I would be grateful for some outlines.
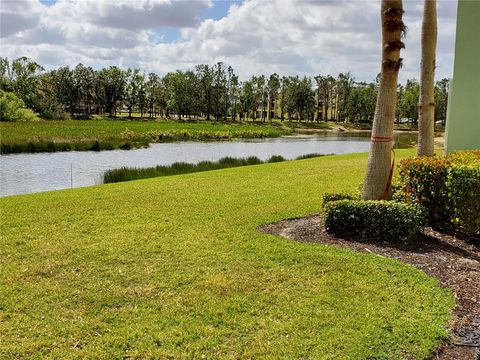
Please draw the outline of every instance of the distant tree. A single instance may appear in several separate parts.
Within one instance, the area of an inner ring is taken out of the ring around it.
[[[9,61],[8,58],[0,58],[0,90],[8,91],[12,91],[14,90],[13,85],[13,72]]]
[[[354,80],[350,72],[345,73],[340,73],[336,81],[337,86],[336,89],[336,117],[338,121],[346,121],[346,109],[347,103],[351,94],[352,88],[353,88]]]
[[[0,89],[0,121],[34,121],[38,120],[37,116],[33,111],[29,109],[25,109],[23,101],[16,96],[13,92],[7,92]]]
[[[86,67],[82,64],[78,64],[73,71],[73,78],[75,90],[76,98],[78,102],[79,107],[83,109],[82,111],[84,115],[88,118],[90,116],[93,103],[95,99],[95,73],[91,67]]]
[[[361,83],[356,86],[352,88],[350,95],[345,106],[345,117],[349,119],[349,121],[354,122],[371,122],[374,116],[375,108],[375,104],[377,96],[377,91],[374,83],[367,84],[365,83]]]
[[[411,121],[412,125],[417,124],[418,118],[418,103],[420,88],[418,81],[414,79],[409,79],[406,83],[403,94],[399,102],[400,111],[399,112],[402,118],[407,118]]]
[[[266,80],[264,75],[259,76],[252,76],[251,80],[250,80],[253,86],[253,95],[254,101],[252,111],[252,115],[253,121],[256,121],[257,115],[257,111],[260,107],[261,111],[261,120],[264,116],[263,112],[265,107],[264,101],[265,103],[265,92]]]
[[[206,65],[203,64],[196,66],[195,71],[199,84],[199,94],[201,107],[201,111],[205,116],[209,122],[212,111],[212,102],[213,84],[213,80],[214,76],[213,73],[213,69]]]
[[[239,91],[239,87],[240,85],[238,76],[233,73],[233,68],[230,75],[229,73],[229,96],[228,94],[231,110],[231,114],[233,121],[235,121],[238,110]]]
[[[176,113],[179,120],[180,120],[184,114],[190,118],[192,114],[194,114],[198,112],[195,107],[197,103],[195,94],[198,88],[195,73],[191,71],[182,72],[184,71],[177,70],[176,72],[167,74],[164,78],[166,89],[167,107],[172,111]]]
[[[284,119],[285,112],[286,107],[285,102],[286,104],[286,93],[288,86],[289,80],[287,77],[283,76],[280,80],[280,113],[281,111],[280,118],[283,123]]]
[[[268,121],[272,121],[271,113],[272,111],[271,106],[273,98],[274,102],[277,98],[278,92],[280,88],[281,84],[280,83],[280,79],[278,74],[274,73],[275,74],[271,74],[268,80],[267,85],[267,95],[268,93],[267,101],[267,119]],[[272,110],[275,111],[275,109]]]
[[[298,96],[297,92],[298,92],[300,80],[298,76],[289,76],[286,85],[284,99],[284,107],[286,114],[287,112],[288,120],[292,122],[293,118],[299,119],[296,112],[297,108],[296,104],[296,100]]]
[[[139,79],[138,100],[137,104],[140,115],[143,119],[143,117],[146,112],[147,106],[148,106],[147,97],[146,83],[145,74],[141,73]]]
[[[218,62],[214,67],[213,72],[212,95],[213,111],[215,115],[215,120],[220,120],[224,114],[225,110],[225,106],[226,88],[227,82],[225,65],[221,62]]]
[[[323,113],[324,117],[324,121],[328,121],[330,119],[334,118],[332,115],[332,110],[334,99],[333,100],[334,90],[336,80],[330,75],[324,76],[320,75],[315,77],[315,79],[317,86],[317,95],[319,98],[319,103],[323,105],[324,110]],[[316,110],[320,112],[320,109]],[[328,112],[330,108],[330,113]]]
[[[160,78],[157,74],[153,73],[149,73],[148,78],[145,85],[145,93],[146,105],[148,108],[149,115],[152,119],[155,115],[156,107],[160,108],[159,103],[160,99],[163,95]]]
[[[110,68],[102,69],[99,73],[99,78],[100,78],[104,95],[103,97],[106,104],[106,109],[110,117],[116,116],[116,112],[118,103],[123,99],[125,87],[125,72],[117,67],[115,66],[108,67]]]
[[[241,109],[242,114],[242,118],[248,118],[250,111],[252,119],[255,119],[256,106],[254,90],[255,85],[254,84],[254,80],[253,78],[243,83],[243,85],[240,97]]]
[[[60,102],[58,96],[57,87],[55,76],[55,71],[50,71],[40,75],[38,78],[38,89],[37,89],[39,101],[38,102],[37,110],[42,119],[57,120],[62,120],[68,118],[65,112],[65,105]]]
[[[397,105],[396,110],[395,117],[398,123],[402,122],[401,121],[401,107],[400,105],[402,101],[404,94],[404,87],[402,84],[398,84],[397,87]]]
[[[447,115],[448,93],[449,93],[450,79],[445,78],[436,82],[435,89],[435,104],[436,102],[435,119],[437,121],[441,121],[442,125],[445,125]]]
[[[52,73],[53,80],[55,84],[55,89],[56,95],[58,102],[68,109],[69,112],[72,117],[75,115],[77,101],[79,96],[78,89],[75,84],[74,74],[72,70],[67,66],[66,67],[62,67]]]
[[[143,91],[143,85],[144,79],[140,72],[139,68],[133,70],[129,68],[125,73],[125,85],[124,92],[123,101],[128,110],[128,115],[130,119],[132,116],[132,112],[139,103],[140,97],[140,92]]]
[[[313,117],[315,101],[314,93],[312,87],[312,80],[308,77],[303,77],[299,83],[299,87],[297,101],[297,111],[300,115],[300,120],[312,120],[313,122]]]
[[[13,80],[13,87],[16,94],[24,103],[27,108],[36,109],[38,97],[38,75],[44,70],[42,66],[27,57],[22,57],[12,61],[11,68]]]

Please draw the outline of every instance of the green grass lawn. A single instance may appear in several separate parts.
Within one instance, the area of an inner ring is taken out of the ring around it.
[[[256,226],[277,220],[319,212],[322,192],[357,189],[363,177],[366,154],[355,154],[236,168],[105,185],[95,187],[0,198],[1,219],[0,274],[0,358],[74,358],[117,359],[121,358],[320,359],[404,359],[409,355],[423,360],[447,333],[445,329],[451,316],[454,300],[449,290],[440,288],[436,280],[400,261],[314,244],[298,243],[258,232]],[[412,150],[398,150],[397,158],[414,154]]]
[[[202,122],[151,121],[108,120],[77,120],[26,122],[0,122],[0,143],[2,153],[49,151],[82,150],[97,150],[136,146],[143,146],[151,142],[187,140],[212,140],[238,138],[274,137],[289,134],[291,130],[277,126],[254,124],[229,124]]]

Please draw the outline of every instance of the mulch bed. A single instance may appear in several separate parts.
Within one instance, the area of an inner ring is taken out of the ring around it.
[[[394,244],[372,240],[344,239],[330,235],[324,230],[320,215],[315,215],[304,218],[284,220],[279,222],[263,226],[258,229],[264,232],[280,236],[296,241],[326,244],[401,260],[422,270],[429,275],[437,278],[443,286],[451,288],[456,298],[457,305],[454,311],[454,319],[451,325],[452,338],[437,349],[431,359],[452,360],[475,359],[475,354],[478,348],[480,339],[475,336],[480,335],[480,251],[479,242],[470,242],[454,235],[446,234],[427,228],[419,241],[414,244]]]

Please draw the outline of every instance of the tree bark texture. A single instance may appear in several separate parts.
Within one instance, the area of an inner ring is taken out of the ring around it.
[[[396,109],[398,72],[401,65],[400,50],[405,47],[401,40],[405,27],[402,21],[403,9],[402,0],[382,0],[381,10],[382,32],[382,58],[381,75],[372,130],[371,144],[362,195],[363,199],[376,200],[389,198],[391,191],[390,186],[392,163],[393,127]]]
[[[420,85],[420,91],[418,113],[419,111],[418,130],[418,156],[434,156],[434,132],[435,112],[434,89],[435,59],[436,44],[437,40],[436,0],[425,0],[424,5],[421,40],[421,62]]]

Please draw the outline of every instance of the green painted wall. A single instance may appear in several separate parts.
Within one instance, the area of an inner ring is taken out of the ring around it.
[[[480,0],[459,0],[458,4],[456,38],[455,50],[454,69],[447,112],[446,135],[445,152],[463,149],[480,149]]]

